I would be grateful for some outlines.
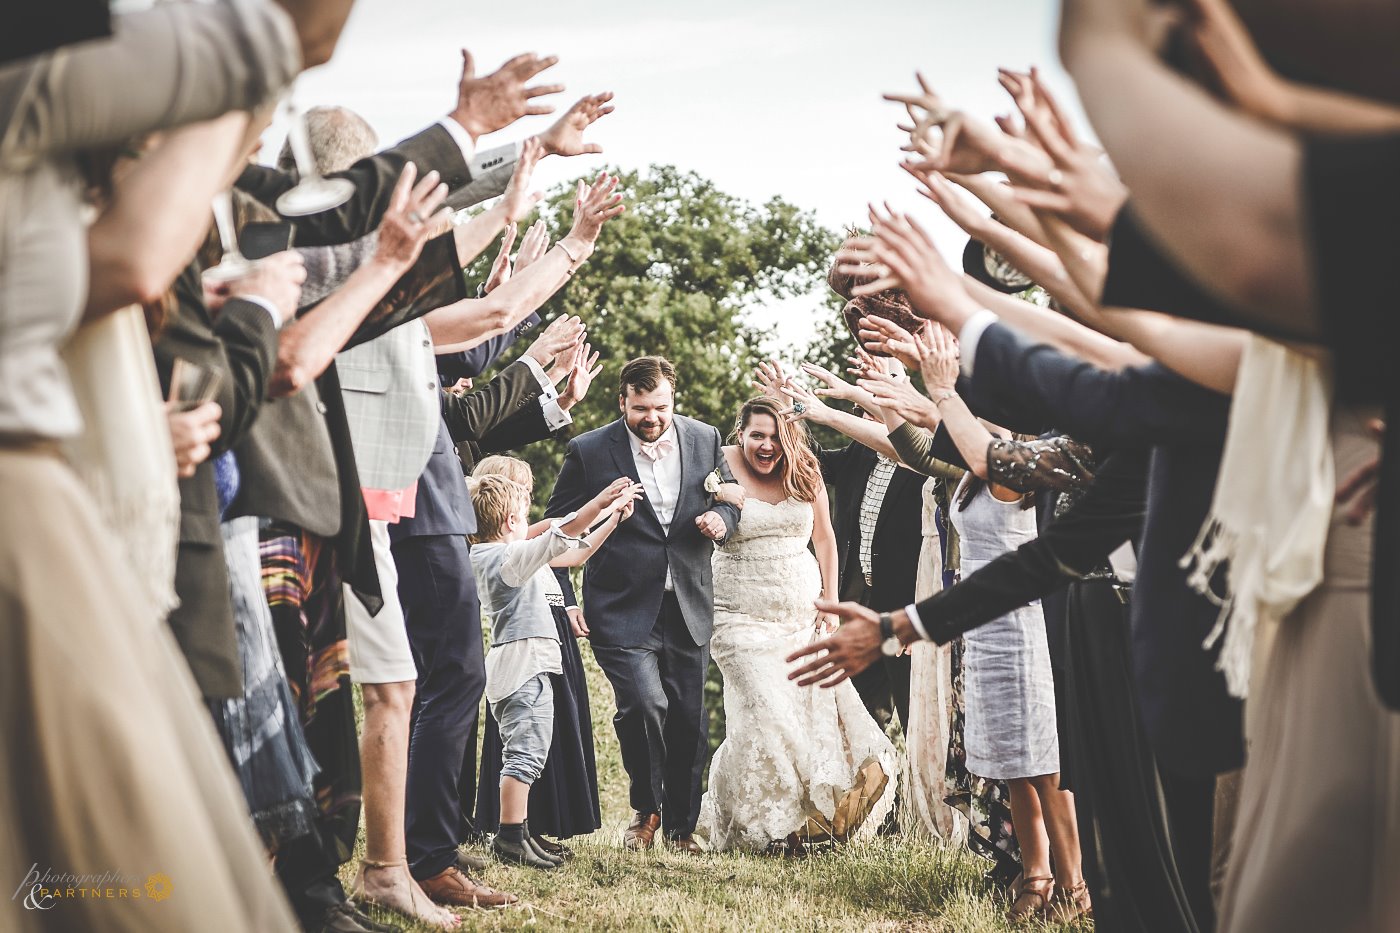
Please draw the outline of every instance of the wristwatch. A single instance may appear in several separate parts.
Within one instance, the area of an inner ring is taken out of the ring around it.
[[[898,656],[903,647],[901,642],[894,634],[891,614],[887,612],[879,613],[879,630],[881,639],[880,648],[882,654],[889,657],[894,657]]]

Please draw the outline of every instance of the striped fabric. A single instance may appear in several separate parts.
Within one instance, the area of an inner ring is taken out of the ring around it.
[[[895,462],[880,454],[867,482],[860,509],[859,519],[860,539],[859,557],[861,570],[868,586],[872,583],[872,555],[873,539],[883,502],[887,492],[889,483],[897,466]]]

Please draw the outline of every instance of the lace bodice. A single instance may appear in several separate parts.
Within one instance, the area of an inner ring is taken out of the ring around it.
[[[732,612],[788,624],[799,621],[809,625],[816,614],[812,603],[820,594],[821,580],[814,556],[808,548],[813,525],[813,505],[790,498],[775,504],[752,498],[746,502],[737,531],[724,546],[716,548],[712,560],[716,613]]]

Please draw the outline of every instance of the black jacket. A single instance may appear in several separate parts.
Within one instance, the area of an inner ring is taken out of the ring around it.
[[[907,605],[913,600],[922,538],[922,475],[900,466],[894,470],[881,507],[872,541],[872,588],[869,607],[878,611],[891,611]],[[860,510],[868,481],[877,461],[877,453],[862,445],[853,443],[843,448],[818,451],[824,478],[832,490],[833,524],[838,547],[839,591],[843,598],[858,591],[863,584],[860,560]]]

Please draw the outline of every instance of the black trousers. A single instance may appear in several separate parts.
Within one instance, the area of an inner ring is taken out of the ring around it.
[[[708,752],[708,714],[704,705],[704,685],[709,663],[709,645],[696,646],[673,593],[665,593],[657,620],[647,639],[637,646],[593,645],[593,654],[614,688],[617,706],[614,724],[619,740],[622,759],[630,781],[631,808],[642,813],[661,813],[664,832],[669,839],[692,834],[699,814],[702,775]]]
[[[475,740],[479,709],[485,686],[485,676],[480,609],[466,541],[461,535],[411,537],[392,545],[399,577],[399,590],[409,641],[418,673],[411,728],[406,791],[405,827],[406,851],[412,876],[420,880],[435,876],[454,863],[474,795],[459,787],[465,771],[475,781]]]
[[[897,712],[901,728],[907,728],[909,720],[909,703],[912,657],[906,653],[892,658],[881,654],[879,660],[851,678],[851,682],[869,713],[884,730]],[[872,590],[858,577],[848,583],[842,594],[842,600],[857,602],[868,608],[872,608]]]
[[[1056,684],[1064,712],[1060,737],[1062,776],[1069,775],[1074,793],[1085,876],[1093,897],[1096,929],[1104,933],[1193,933],[1210,929],[1211,915],[1197,915],[1201,895],[1209,896],[1198,867],[1196,878],[1179,871],[1178,858],[1209,857],[1210,809],[1192,814],[1189,796],[1167,797],[1139,712],[1129,639],[1129,606],[1110,580],[1077,581],[1068,586],[1060,655],[1065,661]],[[1188,839],[1172,835],[1195,819],[1195,853]],[[1173,827],[1171,810],[1180,808],[1177,827]]]

